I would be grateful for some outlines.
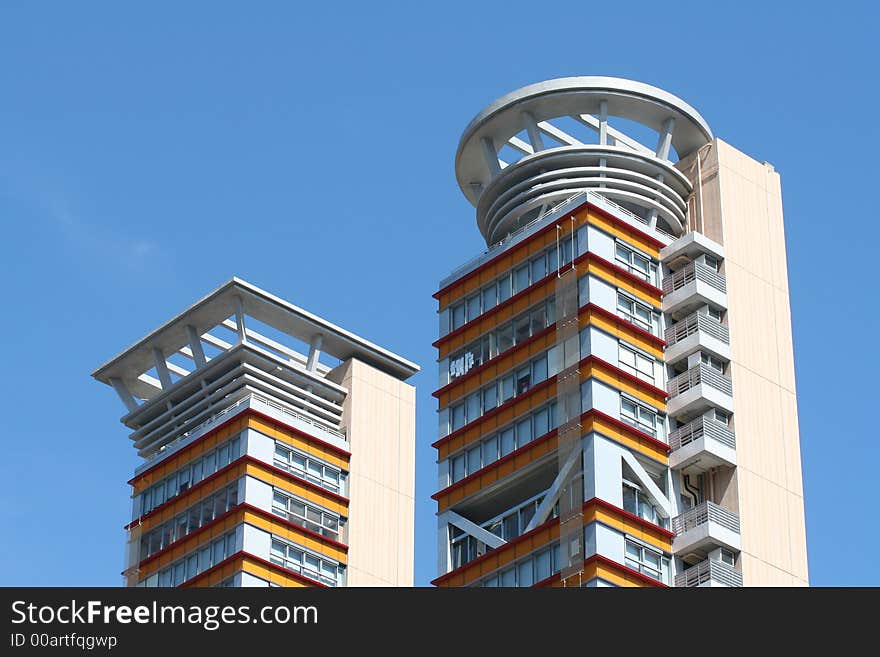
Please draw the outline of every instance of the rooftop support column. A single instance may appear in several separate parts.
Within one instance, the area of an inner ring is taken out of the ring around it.
[[[122,402],[130,413],[138,408],[138,404],[134,397],[125,384],[121,379],[112,376],[109,381]]]
[[[536,121],[532,114],[526,112],[522,112],[522,119],[531,145],[534,152],[538,152],[545,149],[543,138]]]
[[[607,100],[600,100],[599,133],[599,145],[608,145],[608,134],[607,111]]]
[[[155,367],[163,390],[172,387],[172,382],[169,370],[168,370],[164,355],[160,349],[154,347],[152,351]]]
[[[246,341],[246,329],[245,325],[243,303],[241,297],[237,295],[235,297],[235,306],[236,326],[238,343],[243,345]]]
[[[317,366],[321,348],[323,343],[323,334],[316,334],[311,341],[306,368],[310,373],[315,371]]]
[[[493,140],[488,137],[483,137],[481,140],[481,144],[483,151],[483,155],[485,163],[492,178],[500,174],[501,168]]]
[[[193,359],[197,369],[204,367],[207,363],[198,332],[193,325],[187,325],[186,329],[191,350],[192,351]]]
[[[672,140],[672,136],[675,123],[675,119],[671,116],[663,123],[663,130],[658,139],[658,143],[655,155],[659,158],[665,160],[669,160],[669,156]]]

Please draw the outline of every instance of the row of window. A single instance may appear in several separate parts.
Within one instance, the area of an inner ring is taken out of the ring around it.
[[[523,394],[533,386],[556,374],[556,346],[547,351],[516,369],[495,380],[490,384],[471,394],[459,402],[449,407],[448,431],[452,432],[477,419],[487,412],[517,396]]]
[[[318,458],[296,449],[280,442],[276,441],[274,457],[274,465],[330,491],[339,494],[345,494],[346,473],[338,468],[326,463]]]
[[[655,358],[651,355],[641,351],[621,341],[619,344],[619,364],[622,369],[651,384],[656,386],[655,367]]]
[[[277,489],[274,491],[272,508],[273,512],[293,523],[339,542],[342,523],[340,516],[297,498],[283,491]]]
[[[499,572],[481,580],[477,585],[485,587],[527,587],[546,579],[561,569],[559,544],[555,544],[550,547],[534,554]],[[625,539],[625,566],[668,585],[671,581],[670,559],[662,552],[629,539]]]
[[[620,290],[617,290],[617,309],[618,315],[653,335],[659,335],[660,329],[660,315],[651,306]]]
[[[532,412],[528,415],[491,435],[450,459],[449,470],[450,483],[455,483],[548,432],[558,426],[557,413],[557,405],[555,401]],[[657,410],[621,392],[619,418],[625,423],[655,438],[660,434],[664,420]]]
[[[641,487],[625,479],[622,484],[623,502],[623,508],[630,513],[661,527],[668,528],[668,519],[660,514],[649,497],[641,490]]]
[[[328,558],[306,550],[300,546],[272,537],[270,562],[331,587],[344,585],[344,565]]]
[[[486,587],[529,587],[548,578],[562,569],[560,545],[557,543],[516,562],[513,566],[507,568],[491,576],[482,579],[476,585]]]
[[[551,297],[534,308],[520,315],[511,321],[494,329],[465,348],[458,351],[449,358],[449,380],[454,379],[465,374],[471,369],[479,366],[517,344],[521,343],[556,322],[555,297]]]
[[[543,435],[557,426],[557,403],[553,401],[506,427],[494,433],[473,446],[450,459],[450,474],[451,484],[458,481]]]
[[[630,246],[618,240],[615,245],[615,256],[616,264],[622,267],[631,273],[641,278],[654,286],[658,286],[658,267],[656,262],[647,255],[636,250]]]
[[[175,587],[216,565],[234,554],[236,541],[235,530],[214,540],[168,566],[146,578],[139,586],[150,587]]]
[[[172,474],[164,478],[141,493],[140,510],[140,515],[145,514],[221,469],[240,456],[241,446],[241,438],[240,434],[207,452],[201,455]]]
[[[508,542],[521,535],[532,519],[539,505],[544,498],[543,494],[519,505],[501,515],[482,524],[483,528]],[[457,568],[481,556],[487,552],[487,546],[481,541],[457,527],[450,524],[450,541],[452,568]],[[549,517],[554,518],[558,516],[558,503],[552,510]]]
[[[450,322],[449,331],[454,330],[475,319],[480,315],[554,272],[561,266],[567,265],[572,259],[572,237],[568,237],[560,241],[560,246],[554,245],[500,277],[450,308]],[[441,334],[445,334],[445,327],[441,327]]]
[[[620,399],[620,419],[624,422],[643,432],[656,437],[662,423],[661,418],[657,411],[651,407],[646,405],[627,395],[621,394]]]
[[[625,565],[630,568],[646,575],[665,584],[670,584],[670,560],[666,555],[659,551],[629,539],[625,539]]]
[[[146,533],[141,537],[140,554],[141,560],[161,550],[202,526],[210,522],[238,504],[238,483],[236,482],[214,493],[181,513],[174,518]]]

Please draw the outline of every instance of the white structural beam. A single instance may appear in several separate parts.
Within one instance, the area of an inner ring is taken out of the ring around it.
[[[672,516],[672,505],[669,500],[658,487],[644,468],[632,454],[628,449],[621,449],[622,458],[632,470],[656,505],[660,507],[661,513],[664,517],[669,518]]]
[[[668,161],[670,152],[675,121],[674,117],[670,117],[663,123],[663,130],[659,133],[657,148],[655,154],[657,157]]]
[[[506,541],[453,511],[447,511],[447,521],[493,549],[505,544]]]
[[[583,145],[583,143],[562,130],[546,121],[543,121],[537,124],[540,130],[549,136],[566,145],[577,146]]]
[[[233,345],[206,332],[201,337],[204,342],[223,351],[230,349]],[[234,324],[230,327],[235,330]],[[225,321],[223,325],[227,325]]]
[[[607,117],[606,120],[606,140],[612,145],[612,141],[645,155],[654,155],[653,151],[643,145],[631,137],[607,124]],[[572,117],[585,125],[600,133],[600,144],[601,142],[601,120],[589,114],[583,114]]]
[[[541,132],[533,115],[528,112],[522,112],[521,115],[522,120],[529,139],[530,145],[534,152],[543,151],[545,148]]]
[[[190,371],[171,362],[166,362],[166,365],[169,371],[181,377],[185,377],[191,373]]]
[[[570,454],[559,471],[551,486],[546,493],[543,499],[537,508],[532,518],[525,528],[522,533],[528,532],[534,529],[545,521],[560,495],[563,484],[568,477],[575,465],[578,465],[582,461],[583,453],[583,447],[580,440],[577,447],[573,448]]]
[[[154,347],[152,350],[154,364],[162,389],[171,388],[172,382],[168,368],[163,354],[160,349]]]
[[[112,376],[109,381],[122,402],[130,413],[140,407],[137,401],[122,380]]]
[[[514,136],[509,139],[507,143],[513,148],[517,150],[526,155],[530,155],[535,152],[531,145],[515,136]]]
[[[194,326],[187,324],[186,329],[193,360],[197,369],[203,367],[208,363],[204,353],[199,336]]]

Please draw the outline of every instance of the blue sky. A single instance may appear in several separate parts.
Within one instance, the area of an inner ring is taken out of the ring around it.
[[[119,419],[123,409],[112,390],[89,378],[93,368],[235,274],[416,361],[424,368],[418,376],[416,583],[424,585],[435,575],[434,464],[436,367],[434,352],[436,283],[456,266],[482,249],[473,211],[455,185],[453,159],[461,130],[484,104],[520,86],[556,76],[597,74],[630,77],[668,89],[698,108],[718,136],[757,159],[770,161],[782,175],[799,400],[811,582],[818,585],[880,584],[874,465],[880,453],[872,397],[875,352],[852,349],[878,330],[877,257],[868,247],[880,244],[873,191],[877,185],[876,9],[869,3],[800,4],[794,13],[787,3],[532,3],[250,3],[150,3],[136,7],[107,3],[4,3],[0,11],[0,224],[3,228],[2,375],[0,379],[4,458],[0,460],[0,561],[6,564],[0,585],[119,585],[129,504],[127,481],[138,460]]]

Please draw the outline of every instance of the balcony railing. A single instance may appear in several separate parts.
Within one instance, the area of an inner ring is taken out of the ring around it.
[[[742,574],[726,563],[715,560],[704,560],[675,576],[675,587],[695,587],[713,581],[732,587],[743,587],[743,581]]]
[[[689,315],[666,329],[664,337],[668,347],[677,343],[698,331],[702,331],[726,344],[730,343],[728,327],[711,317],[703,313],[696,312]]]
[[[732,395],[732,383],[730,379],[708,366],[702,363],[697,366],[693,367],[668,381],[667,386],[667,391],[671,397],[678,395],[703,383],[719,390],[728,395]]]
[[[712,502],[707,501],[698,505],[692,509],[672,519],[672,529],[676,535],[681,535],[688,531],[711,521],[735,533],[740,533],[740,524],[738,515]]]
[[[726,425],[716,420],[711,419],[704,416],[700,416],[687,424],[680,427],[669,433],[668,438],[668,443],[673,451],[691,443],[705,436],[719,442],[732,449],[736,449],[735,435]]]
[[[664,279],[662,287],[664,294],[669,294],[679,289],[696,280],[702,281],[722,292],[726,294],[726,279],[712,268],[700,262],[694,261]]]

